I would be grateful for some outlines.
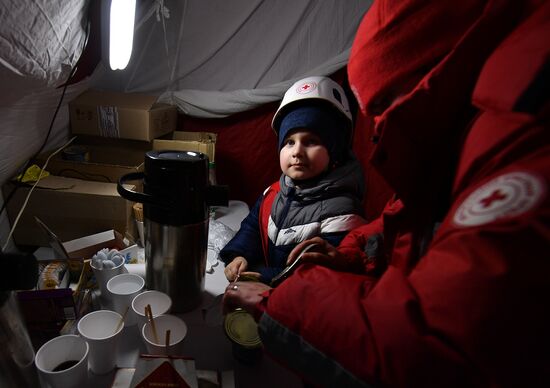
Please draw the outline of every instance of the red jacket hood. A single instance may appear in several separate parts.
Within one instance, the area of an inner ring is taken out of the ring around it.
[[[472,91],[484,62],[502,38],[517,22],[521,13],[521,2],[491,1],[485,7],[486,1],[449,2],[430,2],[410,0],[375,2],[361,25],[351,54],[348,68],[350,84],[360,104],[362,114],[372,116],[371,105],[401,82],[437,62],[412,91],[380,116],[377,122],[375,132],[378,142],[370,161],[406,204],[430,204],[449,193],[462,133],[476,111],[470,103]],[[445,17],[460,11],[462,23],[455,22],[453,16]],[[426,106],[432,107],[431,112],[426,112]]]

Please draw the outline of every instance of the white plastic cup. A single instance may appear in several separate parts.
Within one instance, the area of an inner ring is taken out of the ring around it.
[[[94,266],[91,260],[90,265],[92,269],[102,296],[105,298],[109,298],[110,296],[107,289],[107,282],[113,277],[117,275],[121,274],[125,272],[125,268],[124,261],[117,266],[109,269],[105,268],[101,269]]]
[[[81,318],[77,325],[78,331],[86,340],[89,346],[89,353],[88,364],[92,372],[98,375],[105,374],[113,370],[116,366],[117,345],[118,339],[123,327],[120,323],[122,316],[116,312],[108,310],[99,310],[87,314]]]
[[[145,314],[145,307],[149,305],[151,306],[152,316],[155,317],[161,315],[170,313],[172,302],[170,296],[165,293],[155,290],[148,290],[150,291],[145,291],[135,296],[132,302],[132,309],[137,319],[138,327],[140,333],[145,323],[147,323],[147,318]]]
[[[39,374],[42,384],[54,388],[64,388],[81,387],[87,385],[88,373],[88,364],[89,346],[85,339],[77,335],[63,335],[54,338],[42,345],[36,354],[35,359],[35,364]]]
[[[154,318],[154,322],[157,334],[157,339],[156,341],[153,332],[152,325],[148,322],[142,327],[142,336],[149,354],[179,356],[183,355],[183,346],[187,331],[187,326],[185,322],[177,316],[166,314]],[[170,337],[168,346],[166,346],[165,338],[166,338],[166,330],[170,330]]]
[[[137,318],[132,308],[132,302],[135,296],[139,294],[143,290],[145,283],[144,279],[141,276],[134,274],[127,273],[125,274],[116,275],[107,282],[107,288],[111,296],[113,306],[113,310],[122,315],[126,313],[124,326],[131,326],[137,324]]]

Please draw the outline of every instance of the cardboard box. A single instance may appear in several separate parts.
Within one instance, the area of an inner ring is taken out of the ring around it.
[[[78,134],[150,141],[176,129],[177,121],[177,108],[172,105],[156,103],[157,96],[135,93],[123,93],[92,90],[84,92],[69,103],[69,110],[71,133]]]
[[[157,139],[153,141],[153,150],[167,150],[190,151],[200,152],[206,154],[211,162],[215,162],[215,148],[217,135],[213,133],[203,132],[194,132],[174,131],[172,139],[167,140],[163,139]]]
[[[127,248],[122,235],[118,232],[112,229],[90,235],[80,237],[66,242],[62,242],[55,232],[39,218],[35,216],[35,220],[46,236],[55,256],[51,259],[64,259],[68,260],[72,259],[77,260],[89,259],[100,250],[104,248],[122,250]]]
[[[112,229],[125,233],[129,230],[134,230],[134,225],[132,213],[132,203],[121,197],[118,193],[114,183],[96,182],[50,175],[42,179],[34,190],[14,232],[13,237],[17,245],[48,246],[49,242],[47,237],[35,220],[36,215],[55,232],[61,241],[68,241]],[[30,189],[28,185],[19,188],[8,205],[7,210],[10,222],[13,223]],[[3,187],[5,197],[10,193],[14,186],[13,182],[8,182]],[[134,185],[128,185],[128,189],[135,189]]]
[[[50,160],[46,169],[49,172],[54,175],[80,179],[112,183],[116,183],[122,175],[134,172],[143,171],[145,153],[151,149],[151,144],[147,142],[133,140],[117,139],[109,139],[97,137],[79,137],[73,144],[77,147],[84,148],[87,152],[87,160],[83,161],[67,160],[63,159],[62,153],[53,156]],[[39,155],[34,162],[39,166],[43,166],[50,153]]]

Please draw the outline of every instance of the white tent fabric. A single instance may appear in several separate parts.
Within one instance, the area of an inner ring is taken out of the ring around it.
[[[177,105],[183,113],[200,117],[222,117],[279,99],[289,85],[299,78],[308,75],[327,75],[345,66],[358,23],[372,2],[365,0],[293,0],[235,0],[222,2],[214,0],[164,2],[165,12],[142,12],[146,15],[138,24],[135,40],[136,44],[130,64],[126,70],[119,72],[102,71],[92,82],[98,87],[106,89],[114,88],[130,92],[161,92],[160,101]]]
[[[308,75],[328,75],[345,66],[357,27],[373,0],[230,0],[142,0],[138,2],[136,33],[132,58],[127,70],[112,72],[101,63],[91,77],[68,88],[45,150],[52,150],[67,140],[69,133],[67,102],[88,87],[129,92],[141,92],[158,95],[160,101],[177,105],[182,113],[199,117],[222,117],[280,99],[285,89],[298,78]],[[10,178],[40,147],[45,137],[62,91],[58,86],[64,83],[84,48],[90,0],[3,0],[0,4],[0,120],[0,185]],[[4,241],[7,221],[4,212],[0,220],[0,243]]]
[[[159,98],[159,102],[163,102],[175,105],[183,112],[189,115],[199,117],[224,117],[237,112],[249,110],[266,103],[279,100],[289,86],[296,80],[302,78],[307,75],[328,75],[345,66],[349,54],[349,50],[346,51],[334,58],[324,63],[320,66],[292,79],[283,81],[266,87],[254,89],[244,89],[226,92],[185,89],[180,91],[168,92],[163,93]]]
[[[69,2],[62,0],[42,0],[26,1],[4,0],[0,3],[0,84],[2,88],[0,95],[0,185],[13,175],[22,164],[39,149],[44,140],[62,91],[55,87],[65,82],[84,47],[87,0],[73,0]],[[62,106],[49,139],[49,148],[59,145],[68,137],[68,110]],[[0,219],[0,241],[3,246],[9,228],[5,211]],[[85,86],[69,87],[65,102],[75,97]],[[0,207],[4,204],[0,195]]]

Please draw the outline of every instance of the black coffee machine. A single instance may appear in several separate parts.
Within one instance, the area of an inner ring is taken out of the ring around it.
[[[204,287],[207,249],[209,212],[210,206],[228,206],[228,191],[226,186],[209,185],[208,165],[209,161],[206,155],[198,152],[161,150],[163,151],[150,151],[145,154],[144,172],[130,173],[120,178],[117,188],[120,195],[130,201],[143,203],[146,271],[146,287],[167,293],[172,299],[172,312],[188,312],[199,305]],[[143,193],[130,190],[124,187],[124,182],[143,179]]]

